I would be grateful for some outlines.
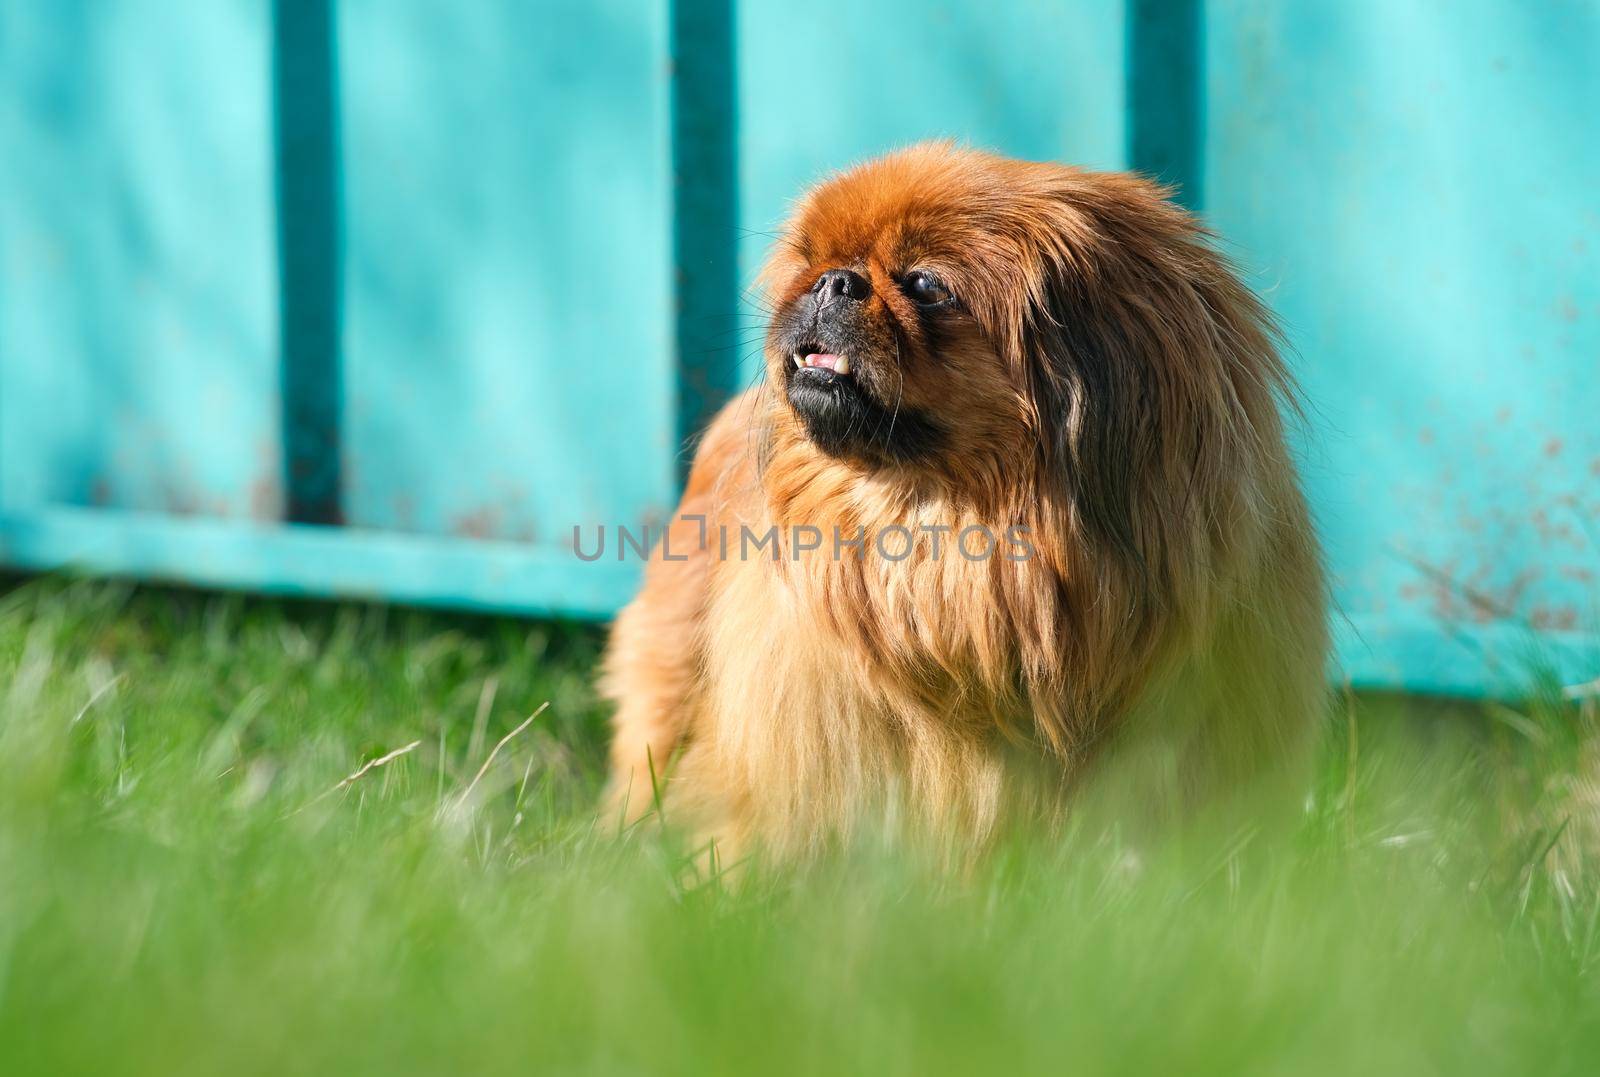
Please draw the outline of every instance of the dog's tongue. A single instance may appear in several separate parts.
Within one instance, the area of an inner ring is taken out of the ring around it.
[[[830,353],[810,353],[805,357],[804,365],[808,367],[821,367],[837,372],[840,362],[840,356]]]

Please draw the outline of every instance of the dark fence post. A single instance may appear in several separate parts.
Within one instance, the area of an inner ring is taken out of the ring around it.
[[[331,0],[274,0],[274,125],[277,198],[283,465],[286,516],[291,522],[325,524],[342,523],[341,413],[342,409],[339,149],[336,33]]]
[[[1128,9],[1126,83],[1129,130],[1129,166],[1175,187],[1179,201],[1193,210],[1203,205],[1204,131],[1204,17],[1202,0],[1132,0]]]
[[[739,342],[737,123],[736,48],[733,0],[675,0],[671,7],[673,235],[675,311],[674,346],[678,388],[679,445],[702,429],[738,385]],[[686,472],[691,453],[680,453],[680,475]]]

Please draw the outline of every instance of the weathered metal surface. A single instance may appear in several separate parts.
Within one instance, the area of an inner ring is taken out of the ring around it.
[[[544,551],[564,550],[573,526],[664,515],[672,503],[678,435],[671,256],[672,206],[667,5],[629,0],[451,3],[435,0],[347,0],[339,6],[345,198],[345,514],[353,526],[523,543]]]
[[[47,4],[0,3],[0,506],[11,513],[64,504],[234,518],[278,518],[282,507],[275,278],[270,12],[264,3],[169,3],[164,0],[64,0]]]
[[[466,5],[434,0],[75,0],[47,5],[0,4],[0,562],[37,567],[67,564],[219,585],[602,617],[627,598],[639,565],[574,557],[571,529],[659,520],[671,509],[685,433],[756,369],[765,311],[744,292],[794,192],[833,167],[921,138],[946,136],[1010,153],[1158,173],[1212,220],[1283,320],[1311,406],[1301,454],[1335,576],[1342,672],[1359,683],[1476,692],[1514,682],[1536,652],[1571,679],[1596,674],[1600,558],[1600,156],[1600,0],[1531,5],[1145,0],[1122,3],[857,5],[826,19],[807,7],[717,0],[490,0]],[[282,526],[284,519],[346,521],[344,529]]]
[[[1281,317],[1311,409],[1302,459],[1333,569],[1349,668],[1363,681],[1468,691],[1519,673],[1535,647],[1572,677],[1600,674],[1594,631],[1600,627],[1600,126],[1600,4],[1590,2],[1437,4],[1331,0],[1282,5],[1231,0],[1208,5],[1206,211]]]
[[[1011,1],[977,4],[935,0],[917,5],[914,13],[899,5],[858,4],[840,18],[822,17],[806,4],[742,3],[738,9],[740,157],[743,279],[748,285],[791,201],[802,188],[834,169],[922,138],[951,138],[1032,158],[1069,160],[1105,167],[1123,167],[1128,159],[1124,77],[1127,45],[1123,4],[1082,1],[1048,4]],[[739,309],[758,320],[762,312],[747,295]],[[747,348],[739,354],[742,371],[756,365]]]

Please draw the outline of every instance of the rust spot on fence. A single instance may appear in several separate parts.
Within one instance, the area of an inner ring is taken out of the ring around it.
[[[1531,608],[1528,617],[1529,625],[1537,630],[1548,631],[1571,631],[1576,629],[1578,622],[1578,614],[1575,607],[1568,605],[1549,606],[1541,605]]]
[[[250,518],[260,522],[275,522],[283,519],[286,500],[279,463],[274,453],[270,451],[258,453],[262,458],[262,468],[247,488],[247,510]]]
[[[481,540],[495,537],[500,529],[502,521],[502,512],[498,507],[488,506],[457,516],[451,523],[451,532],[462,537]]]
[[[1544,574],[1542,568],[1532,567],[1523,570],[1505,584],[1493,584],[1489,580],[1495,566],[1485,563],[1463,577],[1457,561],[1453,560],[1434,567],[1419,561],[1413,562],[1421,574],[1419,581],[1402,585],[1399,590],[1400,597],[1407,602],[1425,602],[1430,615],[1443,622],[1486,624],[1499,620],[1514,619],[1529,590]]]

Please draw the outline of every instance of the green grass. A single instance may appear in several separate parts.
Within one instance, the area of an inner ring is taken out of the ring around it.
[[[1284,825],[1127,837],[1114,817],[1080,820],[1064,838],[1017,834],[975,868],[953,879],[893,851],[862,849],[793,877],[757,874],[738,887],[686,884],[686,861],[674,846],[592,815],[605,731],[588,679],[601,637],[587,629],[347,606],[278,603],[87,582],[33,581],[0,592],[0,1073],[22,1073],[1033,1072],[1592,1072],[1600,1055],[1600,888],[1597,884],[1593,713],[1550,694],[1504,709],[1365,698],[1340,704],[1304,802]],[[471,786],[497,742],[547,700],[551,708],[508,742]],[[414,743],[415,748],[341,786],[362,764]]]

